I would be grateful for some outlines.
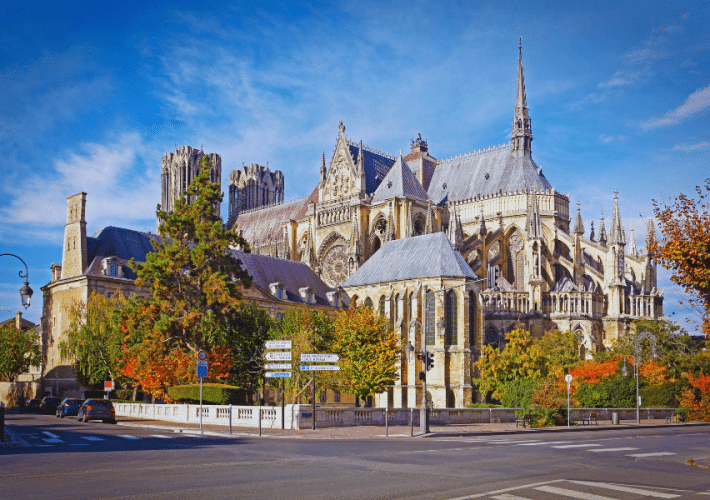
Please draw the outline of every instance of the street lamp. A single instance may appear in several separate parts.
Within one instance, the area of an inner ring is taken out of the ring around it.
[[[639,372],[640,364],[642,361],[642,341],[647,339],[650,340],[651,346],[651,352],[654,359],[657,355],[656,342],[656,338],[654,334],[648,331],[640,331],[635,339],[633,356],[634,362],[634,374],[636,386],[636,409],[637,425],[640,425],[640,412],[639,389]],[[628,369],[626,365],[626,357],[624,357],[624,365],[622,369],[623,378],[628,376]]]
[[[421,348],[422,370],[420,373],[420,378],[422,381],[422,403],[420,407],[420,432],[425,433],[429,433],[429,419],[427,399],[426,373],[427,371],[426,362],[427,356],[426,352],[424,331],[422,333],[422,324],[416,319],[412,319],[409,324],[409,328],[412,337],[416,340],[416,325],[419,325],[421,341]],[[414,351],[414,347],[409,340],[405,350],[405,351],[413,355]]]
[[[18,259],[25,265],[26,271],[24,276],[20,270],[18,274],[20,277],[25,279],[24,286],[20,289],[20,293],[23,306],[27,309],[30,305],[31,298],[33,293],[33,291],[29,285],[28,278],[28,269],[26,264],[23,259],[16,255],[8,253],[0,254],[0,256],[10,256],[14,257]]]

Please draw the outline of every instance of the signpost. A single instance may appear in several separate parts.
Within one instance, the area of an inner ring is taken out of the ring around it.
[[[567,426],[570,427],[570,385],[573,379],[572,375],[568,374],[566,375],[565,376],[565,381],[567,385]]]
[[[207,354],[204,350],[200,350],[197,354],[196,368],[197,372],[196,374],[200,381],[200,411],[199,409],[200,417],[200,430],[202,433],[202,416],[203,412],[202,407],[203,385],[203,378],[206,378],[208,375],[208,369]]]
[[[291,363],[265,363],[263,367],[267,370],[278,370],[276,371],[268,371],[264,373],[264,378],[281,378],[281,395],[282,417],[282,429],[285,429],[285,378],[291,378],[291,371],[292,367]],[[265,342],[265,350],[287,350],[286,352],[282,351],[268,351],[264,356],[267,361],[292,361],[292,340],[271,340]],[[259,420],[261,429],[261,417]]]
[[[316,371],[339,371],[340,367],[337,365],[300,365],[300,371],[313,371],[312,380],[312,429],[316,430],[316,384],[315,377]],[[301,363],[312,363],[316,362],[333,363],[339,361],[340,359],[339,355],[335,354],[303,353],[300,356]]]
[[[105,381],[104,384],[105,399],[109,399],[110,392],[114,390],[114,384],[113,380],[109,381]]]

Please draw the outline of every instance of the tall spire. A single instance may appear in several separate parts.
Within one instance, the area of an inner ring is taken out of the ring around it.
[[[633,222],[631,222],[630,229],[630,239],[628,253],[636,258],[637,254],[637,249],[635,239],[634,231]]]
[[[357,164],[358,172],[362,175],[364,175],[364,160],[363,145],[362,140],[359,141],[358,162],[358,166]]]
[[[602,210],[601,216],[601,220],[599,232],[599,243],[604,246],[606,246],[607,242],[607,232],[606,234],[604,215]]]
[[[580,204],[581,203],[577,202],[577,210],[574,228],[573,229],[573,233],[575,234],[579,234],[581,237],[584,233],[584,228],[580,210]]]
[[[514,155],[518,157],[531,157],[531,143],[532,141],[531,124],[526,101],[525,87],[522,60],[522,37],[519,38],[519,57],[516,98],[516,103],[512,125],[511,140],[512,142]]]
[[[327,172],[325,160],[325,154],[323,151],[322,156],[322,158],[320,170],[320,180],[322,186],[324,184],[326,180]]]
[[[594,242],[595,240],[594,221],[591,221],[591,226],[590,235],[589,237],[590,241]]]
[[[612,220],[612,225],[610,231],[609,240],[609,244],[614,245],[626,245],[626,238],[621,221],[618,204],[618,192],[615,188],[615,195],[614,208]]]
[[[480,238],[485,238],[485,237],[487,233],[487,229],[485,224],[485,220],[484,213],[483,205],[481,205],[481,211],[479,225],[478,234],[482,237]]]
[[[652,218],[648,218],[647,229],[645,243],[645,250],[647,255],[652,255],[652,251],[651,248],[656,238],[655,231],[655,226]]]
[[[427,213],[424,234],[431,234],[434,232],[433,229],[433,209],[431,201],[429,200],[427,209]]]

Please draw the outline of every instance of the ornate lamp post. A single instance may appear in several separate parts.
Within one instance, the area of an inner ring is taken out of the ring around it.
[[[419,325],[421,336],[421,347],[419,359],[422,361],[422,370],[420,373],[420,378],[422,381],[422,402],[420,408],[420,432],[425,433],[429,433],[429,419],[427,399],[426,375],[427,369],[426,365],[427,361],[427,355],[424,334],[421,330],[423,325],[418,320],[414,319],[409,323],[410,335],[416,341],[416,326]],[[415,349],[409,340],[406,346],[405,345],[404,351],[410,354],[410,361]]]
[[[634,373],[636,385],[636,413],[637,425],[640,425],[640,412],[639,389],[639,372],[640,364],[642,361],[642,341],[647,339],[650,340],[651,346],[651,352],[654,359],[657,355],[656,342],[656,338],[654,334],[648,331],[640,331],[637,335],[634,345],[634,352],[633,356],[634,362]],[[628,369],[626,365],[626,356],[624,359],[624,365],[622,369],[622,373],[625,378],[628,374]]]
[[[20,289],[20,293],[22,301],[23,306],[27,309],[30,305],[30,303],[33,292],[29,285],[28,278],[28,269],[26,264],[23,259],[16,255],[8,253],[4,253],[0,255],[1,256],[10,256],[14,257],[18,259],[24,264],[26,271],[24,275],[19,270],[19,277],[24,278],[25,280],[24,286]]]

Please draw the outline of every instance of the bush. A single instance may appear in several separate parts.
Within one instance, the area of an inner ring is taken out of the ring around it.
[[[466,408],[497,408],[502,406],[498,404],[488,403],[471,403],[467,405],[466,404]]]
[[[659,385],[648,385],[640,388],[640,394],[643,407],[654,408],[674,408],[678,407],[681,396],[684,390],[690,386],[686,379],[680,379],[673,382],[669,382]]]
[[[580,384],[576,391],[575,398],[580,407],[587,408],[631,408],[635,407],[635,381],[633,377],[625,378],[620,375],[615,375],[596,385],[590,384]]]
[[[236,404],[243,399],[243,390],[236,387],[219,384],[203,384],[202,397],[202,404],[222,405]],[[178,403],[184,403],[199,404],[200,398],[200,384],[168,387],[168,396],[174,401]]]
[[[122,400],[132,400],[133,393],[133,389],[116,389],[115,394],[116,398]]]
[[[540,381],[536,379],[530,378],[520,380],[508,381],[503,384],[501,389],[502,393],[501,402],[502,406],[506,408],[524,408],[532,406],[532,399],[534,391],[538,388]]]

